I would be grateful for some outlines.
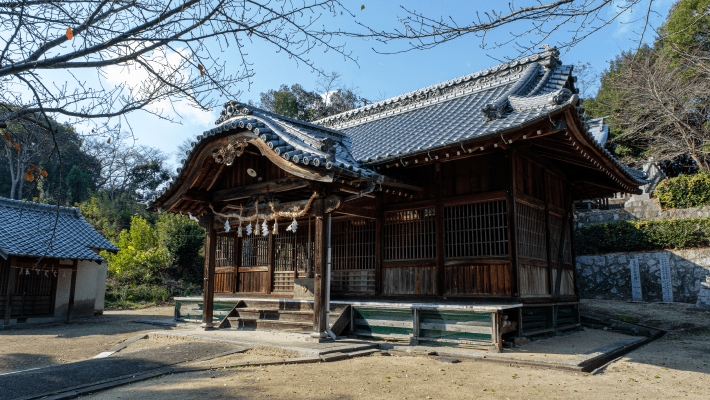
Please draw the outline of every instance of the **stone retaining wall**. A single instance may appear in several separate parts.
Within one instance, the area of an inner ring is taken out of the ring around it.
[[[642,198],[637,200],[635,195],[630,201],[626,202],[623,208],[610,210],[600,210],[578,211],[575,215],[575,222],[577,227],[581,227],[595,224],[629,220],[655,220],[672,219],[703,218],[710,217],[710,206],[684,209],[674,209],[662,210],[657,200]]]
[[[584,298],[627,300],[632,300],[629,263],[633,255],[638,257],[643,297],[644,301],[662,301],[660,272],[658,258],[660,254],[665,253],[670,255],[670,266],[672,281],[674,302],[696,303],[701,286],[701,282],[705,282],[706,275],[710,275],[710,249],[694,250],[657,251],[624,253],[612,253],[597,255],[576,256],[580,295]]]

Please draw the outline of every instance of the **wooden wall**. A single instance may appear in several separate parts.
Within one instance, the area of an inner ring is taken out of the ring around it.
[[[573,230],[571,193],[573,189],[567,181],[563,172],[539,159],[533,154],[522,152],[516,152],[514,157],[514,194],[516,205],[516,227],[518,250],[517,258],[520,293],[522,299],[547,298],[553,297],[558,273],[560,274],[560,296],[576,296],[574,259],[572,245]],[[557,268],[562,224],[566,219],[563,268],[559,273]]]
[[[290,176],[286,172],[270,161],[267,157],[261,156],[258,149],[254,145],[249,145],[243,155],[236,158],[234,162],[230,167],[223,164],[217,164],[222,170],[211,189],[212,190],[217,190],[233,188],[258,183],[262,181],[268,181]],[[257,175],[253,177],[248,174],[248,169],[253,169]]]
[[[7,302],[7,296],[8,282],[10,279],[10,273],[14,275],[14,286],[12,289],[13,294],[10,303],[10,318],[44,317],[53,316],[57,286],[57,277],[54,276],[54,271],[36,270],[29,270],[30,274],[20,273],[20,268],[10,268],[9,260],[4,260],[0,257],[0,320],[4,319]]]
[[[508,298],[534,299],[553,296],[557,276],[557,257],[561,224],[567,213],[567,227],[560,295],[576,295],[574,261],[572,245],[571,188],[564,175],[553,166],[528,153],[509,150],[447,162],[436,162],[418,167],[399,170],[392,168],[383,173],[416,182],[425,189],[409,199],[379,191],[377,204],[378,220],[341,217],[332,223],[332,291],[334,295],[421,296]],[[236,277],[228,264],[218,271],[217,286],[219,291],[291,293],[295,277],[303,277],[312,258],[312,241],[305,222],[299,222],[298,234],[285,233],[283,224],[280,235],[273,238],[253,236],[241,239],[241,256],[235,261]],[[264,157],[245,157],[238,159],[242,166],[225,167],[229,181],[216,183],[215,187],[224,188],[256,183],[242,173],[250,164],[269,174],[268,179],[277,179],[281,171]],[[271,266],[269,252],[274,252]]]

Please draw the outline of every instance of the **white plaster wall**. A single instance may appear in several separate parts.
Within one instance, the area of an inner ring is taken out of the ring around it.
[[[89,317],[93,316],[96,299],[97,288],[96,287],[98,276],[98,264],[92,261],[79,261],[77,268],[77,275],[74,302],[72,313],[72,317]]]
[[[94,310],[102,313],[104,309],[106,284],[107,272],[107,267],[109,263],[105,262],[96,266],[97,272],[96,293]]]
[[[92,261],[79,261],[77,267],[77,275],[73,310],[72,317],[92,317],[95,311],[103,311],[104,307],[107,270],[107,263],[100,264]],[[57,290],[55,300],[55,317],[61,317],[66,318],[68,312],[68,308],[71,286],[71,281],[72,273],[71,269],[61,269],[58,274]],[[67,267],[71,268],[70,264]]]
[[[71,269],[60,269],[57,274],[57,287],[55,301],[55,309],[54,316],[66,318],[68,310],[68,305],[70,293],[71,281],[71,276],[72,272]]]

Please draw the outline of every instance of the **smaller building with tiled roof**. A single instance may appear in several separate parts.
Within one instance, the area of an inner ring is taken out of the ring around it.
[[[83,218],[78,209],[38,203],[0,198],[0,315],[3,326],[23,323],[91,316],[103,310],[107,264],[99,253],[103,250],[118,251],[118,247],[102,236]]]

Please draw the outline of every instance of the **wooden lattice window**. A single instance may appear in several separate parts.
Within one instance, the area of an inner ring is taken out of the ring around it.
[[[355,219],[332,223],[331,229],[332,229],[331,257],[333,270],[370,269],[375,269],[375,221],[366,219]]]
[[[314,227],[306,221],[300,222],[296,233],[286,231],[282,228],[280,233],[274,237],[275,253],[275,271],[306,271],[308,266],[312,261],[314,257]]]
[[[391,212],[385,213],[383,256],[385,260],[398,260],[431,259],[436,257],[435,228],[435,208]]]
[[[520,256],[543,260],[547,260],[545,233],[545,210],[518,201],[516,204],[516,217],[518,248]]]
[[[445,258],[469,257],[504,256],[509,253],[508,234],[508,226],[507,205],[505,200],[493,201],[444,207],[445,251]]]
[[[268,237],[243,237],[242,248],[242,261],[241,266],[247,267],[258,266],[268,266]]]
[[[561,226],[563,218],[553,213],[549,213],[549,222],[551,241],[551,261],[557,262],[558,258]],[[564,250],[564,263],[568,264],[572,264],[571,237],[571,227],[567,225]]]
[[[216,260],[216,268],[224,268],[233,267],[235,258],[234,255],[234,239],[233,235],[229,234],[227,235],[218,235],[217,237],[216,252],[215,256]]]
[[[376,221],[368,219],[352,219],[331,223],[331,256],[332,264],[331,291],[338,293],[366,293],[373,294],[375,290],[375,259]]]

